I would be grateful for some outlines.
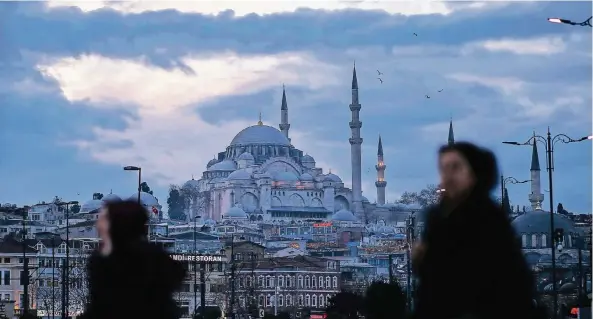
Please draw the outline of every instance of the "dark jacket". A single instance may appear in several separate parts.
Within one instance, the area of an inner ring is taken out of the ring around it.
[[[446,199],[428,210],[425,228],[421,240],[426,249],[420,263],[414,266],[418,280],[414,318],[419,319],[449,319],[464,318],[489,319],[534,319],[541,316],[534,306],[535,293],[532,275],[522,253],[515,233],[508,218],[499,205],[488,196],[495,184],[497,174],[495,157],[488,151],[479,149],[469,143],[469,150],[462,149],[462,153],[470,163],[477,179],[477,185],[466,200],[454,206],[449,204]]]
[[[143,208],[128,203],[126,207],[120,207],[120,203],[116,203],[109,209],[110,233],[113,249],[108,256],[102,256],[98,250],[88,260],[89,302],[83,318],[90,319],[127,319],[132,318],[155,319],[175,319],[180,317],[180,313],[172,295],[180,286],[185,275],[185,270],[179,262],[172,260],[168,254],[160,247],[145,240],[145,231],[146,213]]]

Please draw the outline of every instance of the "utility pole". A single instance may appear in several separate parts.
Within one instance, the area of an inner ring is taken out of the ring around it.
[[[207,264],[205,262],[201,262],[200,275],[200,297],[201,309],[202,319],[204,319],[206,311],[206,290],[205,273],[205,269]]]
[[[235,319],[234,309],[235,295],[235,272],[234,251],[234,235],[232,235],[231,240],[231,259],[230,257],[231,265],[231,279],[230,277],[231,292],[229,306],[229,310],[231,319]]]
[[[392,284],[394,283],[393,264],[393,255],[390,253],[388,256],[388,263],[389,279],[389,283]]]
[[[23,287],[23,293],[24,299],[22,300],[23,314],[29,314],[29,274],[28,259],[26,255],[27,246],[26,242],[27,236],[26,222],[27,218],[27,212],[24,212],[23,216],[22,229],[23,236],[22,239],[22,244],[23,266],[23,273],[21,278]]]

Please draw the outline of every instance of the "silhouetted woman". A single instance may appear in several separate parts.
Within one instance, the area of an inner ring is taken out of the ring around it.
[[[418,280],[414,318],[419,319],[530,319],[539,318],[540,314],[534,307],[535,292],[532,275],[525,261],[510,221],[501,208],[499,203],[495,203],[489,195],[498,182],[498,171],[495,157],[492,152],[469,143],[462,142],[442,147],[439,151],[438,167],[444,192],[441,201],[427,212],[427,219],[420,243],[413,251],[413,261]]]
[[[101,248],[94,252],[88,262],[89,290],[89,302],[82,318],[89,319],[128,319],[132,318],[155,319],[168,319],[179,318],[180,313],[176,304],[172,297],[172,293],[179,288],[185,275],[185,270],[179,262],[172,260],[166,252],[158,246],[147,241],[147,231],[148,214],[144,208],[135,201],[121,201],[106,204],[99,216],[97,223],[97,230],[102,241]]]

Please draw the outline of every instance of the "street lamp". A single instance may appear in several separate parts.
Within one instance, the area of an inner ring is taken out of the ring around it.
[[[513,177],[508,176],[508,177],[505,178],[504,175],[502,175],[500,176],[501,182],[501,206],[503,205],[504,201],[505,194],[504,194],[506,187],[507,183],[514,184],[521,184],[526,183],[532,181],[530,180],[526,180],[520,181]]]
[[[593,17],[591,17],[586,20],[580,23],[574,22],[570,20],[558,18],[548,18],[547,20],[552,23],[564,24],[580,26],[587,26],[592,27],[591,22],[591,21]]]
[[[515,145],[519,146],[526,145],[533,145],[533,143],[541,142],[545,147],[547,156],[546,161],[546,168],[548,172],[548,179],[550,191],[549,193],[550,217],[550,232],[551,244],[552,272],[552,287],[554,318],[557,318],[558,314],[558,301],[556,285],[556,264],[554,238],[555,231],[554,220],[553,184],[553,174],[554,166],[553,157],[554,147],[557,142],[567,143],[574,143],[592,139],[592,136],[586,136],[579,139],[573,139],[564,134],[559,134],[552,136],[548,126],[547,137],[535,135],[523,143],[505,141],[504,144]]]
[[[23,306],[23,314],[29,314],[29,280],[30,282],[29,273],[28,259],[26,255],[27,247],[26,241],[27,233],[26,225],[27,223],[27,212],[23,212],[22,229],[22,244],[23,266],[23,274],[21,279],[23,283],[23,298],[22,302]]]
[[[140,197],[141,191],[141,167],[133,166],[126,166],[122,169],[125,171],[138,171],[138,204],[141,204],[141,195]]]
[[[70,205],[77,205],[80,203],[77,201],[73,201],[65,202],[62,201],[55,204],[61,206],[66,206],[65,214],[66,226],[66,256],[63,268],[62,291],[62,319],[68,319],[69,289],[69,228],[69,217]]]

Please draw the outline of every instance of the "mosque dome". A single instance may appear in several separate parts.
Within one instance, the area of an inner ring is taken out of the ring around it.
[[[342,183],[342,182],[341,178],[336,175],[332,173],[328,173],[330,174],[325,175],[324,181],[336,182],[337,183]]]
[[[281,171],[283,172],[279,172],[274,175],[274,180],[277,181],[298,181],[299,179],[293,172],[285,171]]]
[[[141,203],[145,206],[157,206],[159,205],[158,200],[154,196],[150,194],[145,192],[141,192],[140,195],[140,199]],[[138,196],[138,193],[134,193],[127,199],[130,200],[137,200]]]
[[[121,201],[121,198],[117,195],[111,193],[106,195],[102,198],[103,203],[104,202],[114,202]]]
[[[184,183],[183,188],[198,188],[199,186],[199,181],[196,180],[192,178],[192,179]]]
[[[312,181],[314,180],[312,175],[308,173],[303,173],[302,175],[301,173],[300,180],[303,181]]]
[[[224,160],[222,161],[217,163],[213,165],[206,170],[210,171],[233,171],[237,169],[235,162],[231,160]]]
[[[338,221],[353,222],[357,221],[357,220],[353,213],[345,209],[341,209],[332,215],[331,219],[334,221]]]
[[[81,206],[80,212],[89,212],[95,210],[96,210],[102,207],[104,203],[103,200],[94,199],[86,202]]]
[[[550,231],[550,213],[542,210],[535,210],[519,216],[512,221],[512,224],[515,230],[519,234],[548,234]],[[574,234],[578,232],[571,220],[564,216],[559,214],[554,214],[554,224],[555,228],[561,228],[564,230],[564,234]]]
[[[211,167],[213,165],[219,162],[218,159],[214,158],[210,160],[207,164],[207,168]]]
[[[230,146],[242,145],[263,144],[270,144],[286,146],[290,146],[290,142],[282,132],[275,128],[270,126],[264,125],[255,125],[246,128],[239,132],[233,139],[230,144]]]
[[[305,155],[301,158],[301,162],[304,163],[315,163],[315,161],[313,157],[307,154]]]
[[[230,208],[224,216],[226,218],[231,218],[235,219],[242,218],[248,218],[248,217],[244,210],[237,206],[234,206]]]
[[[228,175],[227,179],[230,180],[250,180],[252,177],[250,172],[249,172],[245,169],[238,169]]]
[[[254,158],[252,154],[248,152],[243,152],[238,158],[238,160],[241,160],[254,161]]]

